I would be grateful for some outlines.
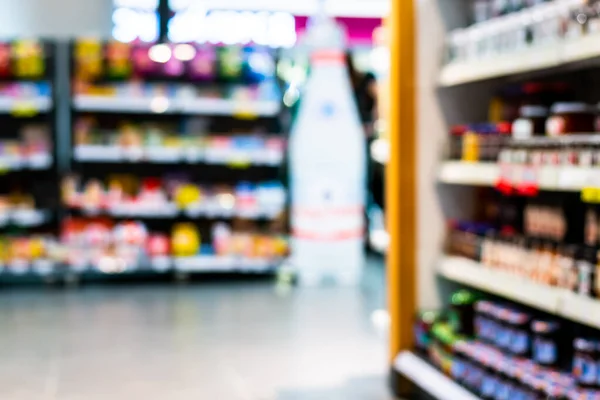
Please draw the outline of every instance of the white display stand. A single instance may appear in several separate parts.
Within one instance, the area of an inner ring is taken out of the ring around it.
[[[297,269],[300,283],[308,285],[318,284],[326,277],[332,277],[339,283],[352,285],[358,283],[364,262],[363,238],[365,233],[364,208],[366,193],[366,156],[365,141],[346,67],[341,43],[332,43],[341,36],[339,29],[331,20],[322,17],[310,34],[315,43],[331,43],[329,46],[313,49],[311,57],[311,69],[295,125],[290,135],[290,173],[292,224],[292,263]]]

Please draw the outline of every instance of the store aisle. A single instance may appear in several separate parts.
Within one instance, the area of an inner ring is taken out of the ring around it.
[[[276,400],[389,400],[385,384],[386,360],[385,318],[375,311],[383,305],[383,272],[381,267],[372,265],[361,288],[325,288],[281,290],[268,283],[215,283],[184,286],[95,287],[69,291],[18,290],[0,293],[0,397],[13,400],[137,399]]]

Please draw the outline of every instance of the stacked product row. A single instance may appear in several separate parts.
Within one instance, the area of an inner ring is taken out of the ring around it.
[[[489,112],[492,122],[458,125],[451,128],[449,153],[451,159],[470,161],[532,162],[536,164],[584,163],[591,164],[597,161],[597,154],[589,154],[596,150],[599,142],[594,135],[600,131],[600,107],[579,101],[570,85],[560,82],[534,82],[524,84],[512,85],[499,92],[490,102]],[[579,157],[579,153],[585,154]]]
[[[55,159],[55,91],[54,67],[56,60],[56,52],[54,44],[32,40],[18,40],[0,43],[0,120],[3,126],[3,136],[0,145],[0,273],[10,263],[12,270],[17,274],[32,270],[39,274],[50,274],[51,266],[46,257],[46,250],[50,242],[56,242],[56,234],[58,227],[58,188],[56,179],[58,175]]]
[[[485,400],[512,399],[536,400],[540,399],[569,400],[598,398],[600,385],[600,334],[596,331],[565,321],[559,320],[518,305],[492,300],[479,299],[477,295],[467,291],[459,291],[452,296],[451,308],[445,312],[426,312],[420,315],[416,323],[416,341],[419,352],[452,379]]]
[[[127,44],[84,39],[70,43],[72,96],[56,97],[55,92],[68,93],[69,88],[55,89],[55,45],[34,41],[0,43],[0,117],[8,133],[0,144],[0,178],[3,188],[0,192],[0,268],[1,276],[71,274],[86,272],[117,273],[141,270],[201,272],[214,271],[271,271],[287,254],[286,188],[281,183],[279,168],[285,158],[286,142],[279,119],[280,96],[275,77],[275,53],[259,46],[236,46]],[[55,136],[55,102],[71,101],[71,137]],[[57,159],[70,146],[70,160]]]
[[[475,0],[473,10],[473,20],[477,23],[467,28],[452,31],[447,38],[448,63],[481,61],[504,55],[522,54],[528,50],[539,49],[559,44],[567,44],[569,40],[588,36],[592,37],[600,32],[600,4],[594,0],[496,0],[492,1]]]
[[[484,267],[507,272],[520,279],[524,279],[549,286],[557,286],[588,297],[600,297],[600,221],[597,206],[583,203],[576,195],[564,194],[546,195],[531,199],[515,197],[498,199],[489,203],[482,202],[482,207],[492,210],[490,214],[481,216],[483,222],[452,222],[448,240],[448,253],[479,261]]]

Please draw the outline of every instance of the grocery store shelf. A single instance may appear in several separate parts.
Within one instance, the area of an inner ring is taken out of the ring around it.
[[[66,268],[69,272],[74,274],[97,273],[111,275],[120,275],[133,274],[143,272],[149,272],[162,273],[171,271],[175,271],[187,273],[265,273],[274,270],[281,262],[280,260],[221,256],[211,255],[201,255],[193,257],[155,257],[139,265],[127,265],[121,260],[117,258],[105,257],[98,261],[96,265],[83,264],[81,265],[72,265]]]
[[[456,62],[450,63],[443,67],[439,80],[440,85],[446,87],[506,76],[537,71],[576,62],[589,60],[600,57],[600,48],[598,44],[600,35],[593,34],[574,39],[560,41],[553,45],[544,46],[539,48],[532,47],[515,53],[501,56],[491,57],[484,60],[465,62]]]
[[[492,186],[498,181],[500,169],[497,163],[476,163],[456,161],[443,162],[439,172],[438,180],[443,183],[462,185],[485,186]]]
[[[440,275],[449,280],[500,296],[508,299],[567,319],[600,329],[600,301],[584,297],[563,289],[543,285],[528,281],[508,273],[487,268],[480,263],[461,257],[443,257],[440,262],[438,271]]]
[[[587,186],[594,186],[600,177],[600,168],[588,167],[568,167],[540,167],[536,169],[537,175],[536,181],[539,189],[543,190],[554,191],[575,192],[580,191]],[[475,163],[455,161],[451,161],[442,163],[438,176],[438,180],[442,183],[460,185],[487,186],[491,187],[496,185],[500,176],[500,168],[499,164],[491,163]],[[519,176],[523,175],[524,167],[518,166],[511,166],[511,176],[518,180]]]
[[[461,283],[488,292],[501,296],[526,305],[552,313],[556,313],[558,305],[564,294],[563,290],[533,283],[507,273],[487,268],[481,264],[465,258],[455,257],[446,257],[442,259],[439,267],[439,271],[441,275],[450,280]]]
[[[164,204],[152,207],[145,207],[138,204],[115,206],[104,209],[92,208],[84,208],[72,207],[71,210],[79,212],[87,216],[107,215],[116,218],[153,219],[174,219],[184,217],[192,219],[200,218],[217,219],[239,218],[251,220],[272,219],[276,218],[284,212],[284,208],[274,209],[228,209],[221,207],[204,207],[190,208],[183,210],[179,209],[173,204]]]
[[[199,257],[174,258],[173,263],[176,270],[183,272],[255,272],[253,273],[267,272],[276,268],[276,266],[280,261],[265,259],[257,259],[233,257],[213,256],[197,256]]]
[[[48,260],[38,260],[31,262],[16,260],[4,265],[0,265],[0,279],[4,276],[14,276],[18,277],[27,276],[48,276],[53,275],[62,270],[55,262]]]
[[[426,362],[411,352],[407,351],[403,351],[396,358],[394,362],[395,369],[401,374],[438,400],[479,400],[479,398],[466,390]]]
[[[239,115],[274,116],[280,112],[280,105],[278,101],[259,100],[253,101],[241,101],[219,98],[188,98],[184,99],[163,97],[124,97],[110,96],[78,95],[73,98],[73,106],[77,111],[93,112],[138,113],[161,114],[175,114],[179,113],[186,114],[220,115],[231,116]]]
[[[161,114],[170,113],[175,113],[179,110],[174,101],[164,97],[127,97],[107,96],[85,95],[76,95],[73,99],[73,105],[75,109],[79,111],[98,112],[133,113],[157,113]]]
[[[246,153],[233,151],[217,156],[208,151],[191,148],[186,149],[162,147],[144,148],[132,148],[128,149],[115,146],[93,145],[81,145],[74,148],[73,157],[75,161],[85,163],[133,163],[146,162],[154,164],[176,164],[185,163],[192,164],[203,163],[213,165],[239,165],[246,164],[260,166],[278,166],[282,163],[284,155],[282,150],[280,156]]]
[[[196,99],[185,100],[181,101],[180,110],[182,113],[191,114],[222,115],[228,116],[233,115],[276,116],[280,111],[280,104],[276,101],[269,101],[261,100],[240,102],[232,100],[226,99],[196,98]]]
[[[24,227],[22,228],[39,226],[45,224],[49,219],[49,212],[38,210],[16,210],[5,212],[0,214],[0,227],[11,226]]]
[[[468,62],[459,62],[451,63],[443,67],[439,80],[440,86],[447,87],[494,78],[540,70],[557,66],[563,63],[569,62],[564,57],[563,50],[569,46],[561,45],[557,45],[551,47],[539,49],[530,49],[513,54],[490,58],[485,60]]]
[[[282,261],[278,259],[247,258],[204,255],[203,256],[175,258],[171,257],[158,257],[150,259],[142,265],[126,266],[123,262],[116,259],[106,257],[99,261],[97,265],[84,264],[80,265],[67,265],[49,260],[38,260],[31,262],[19,260],[13,261],[5,265],[0,265],[0,279],[4,276],[10,277],[45,276],[53,275],[59,278],[71,277],[89,274],[110,275],[114,276],[121,275],[129,275],[141,273],[163,273],[176,271],[190,273],[268,273],[276,270]]]
[[[28,98],[10,97],[0,96],[0,113],[32,113],[47,112],[51,110],[53,106],[53,102],[51,96],[43,96]]]
[[[33,170],[47,170],[53,165],[53,157],[49,154],[35,154],[37,155],[25,156],[0,156],[0,171],[10,171]]]

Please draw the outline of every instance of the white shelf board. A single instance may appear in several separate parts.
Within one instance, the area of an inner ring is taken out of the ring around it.
[[[439,264],[438,269],[439,274],[449,280],[500,296],[561,317],[596,328],[600,328],[600,300],[585,297],[561,288],[551,287],[528,281],[522,278],[508,273],[487,268],[480,263],[461,257],[443,257]]]
[[[73,100],[74,108],[80,111],[101,112],[105,112],[134,113],[138,112],[143,113],[173,113],[177,112],[177,108],[173,100],[165,100],[165,98],[149,97],[129,97],[107,96],[85,95],[76,95]]]
[[[262,100],[240,102],[232,100],[226,99],[198,98],[194,98],[186,100],[180,100],[179,108],[182,113],[195,114],[220,115],[226,115],[244,114],[262,116],[272,116],[278,114],[280,110],[280,104],[276,101],[260,101]]]
[[[14,97],[0,96],[0,112],[5,113],[9,112],[13,112],[20,109],[27,110],[31,109],[31,110],[39,112],[47,112],[52,108],[53,104],[52,98],[49,96],[43,96],[28,98],[18,98]]]
[[[74,147],[73,152],[73,159],[78,162],[101,163],[132,163],[145,162],[155,164],[190,164],[205,163],[210,165],[247,164],[254,166],[279,166],[283,161],[283,150],[281,156],[276,159],[267,160],[262,155],[258,154],[247,153],[243,155],[237,154],[233,151],[223,156],[218,157],[214,157],[210,149],[206,150],[198,150],[192,158],[189,153],[186,158],[183,148],[155,147],[129,149],[121,148],[117,146],[99,145],[79,145]],[[158,154],[162,152],[162,157]]]
[[[497,163],[476,163],[457,161],[443,162],[437,179],[441,182],[451,184],[481,186],[493,186],[499,178],[500,169]]]
[[[596,167],[566,167],[543,167],[539,168],[538,183],[540,189],[551,191],[577,192],[588,186],[594,186],[600,179],[600,168]],[[441,183],[460,185],[485,186],[493,187],[496,184],[500,176],[500,166],[495,163],[476,163],[456,161],[449,161],[442,164],[438,174],[438,179]]]
[[[100,96],[90,95],[76,95],[73,100],[73,106],[77,111],[100,112],[141,113],[172,114],[177,113],[216,115],[242,115],[273,116],[278,114],[280,110],[280,105],[278,101],[253,100],[245,101],[217,98],[193,98],[139,97]],[[3,105],[0,101],[0,111]]]
[[[450,280],[457,282],[510,299],[516,302],[524,304],[553,314],[557,313],[559,303],[565,294],[563,290],[534,283],[504,272],[488,268],[477,262],[462,257],[444,257],[441,262],[439,268],[440,274]]]
[[[203,256],[176,258],[174,260],[175,269],[182,272],[265,272],[272,268],[277,264],[277,260],[259,259],[250,259],[233,257],[215,256],[207,256]]]
[[[480,400],[480,398],[474,395],[446,376],[429,364],[409,351],[404,351],[397,356],[394,362],[394,366],[397,371],[431,395],[437,399],[442,400]]]
[[[536,71],[548,68],[555,67],[574,62],[592,59],[600,56],[600,46],[598,46],[600,35],[596,34],[575,39],[560,41],[553,45],[537,48],[531,48],[511,54],[493,57],[481,61],[455,62],[448,64],[442,68],[439,80],[439,84],[446,87],[511,75]]]

